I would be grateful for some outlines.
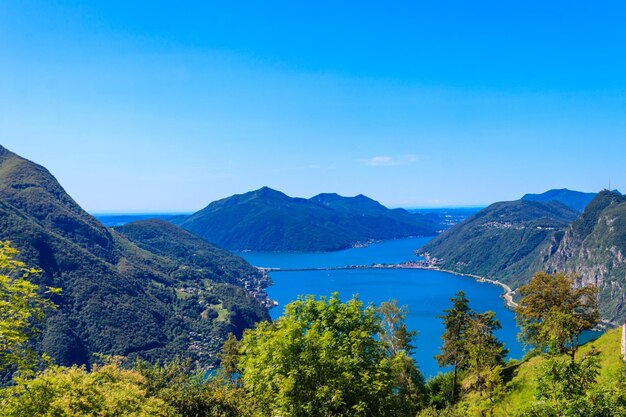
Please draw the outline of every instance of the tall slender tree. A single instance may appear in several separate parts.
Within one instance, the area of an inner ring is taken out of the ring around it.
[[[468,356],[468,347],[466,341],[466,333],[469,327],[472,312],[469,306],[469,301],[466,297],[464,291],[459,291],[454,297],[449,300],[452,302],[452,308],[444,310],[444,315],[440,316],[444,322],[445,330],[441,337],[443,342],[439,355],[435,356],[440,366],[452,366],[454,374],[451,396],[452,403],[456,402],[458,387],[458,371],[464,368],[467,362]]]
[[[379,331],[379,339],[387,349],[391,362],[396,381],[397,398],[395,415],[399,417],[404,416],[414,417],[424,404],[426,399],[424,378],[411,356],[415,348],[413,344],[417,331],[409,331],[405,322],[408,312],[407,305],[399,307],[396,299],[379,304],[378,311],[381,317],[381,323]]]
[[[493,332],[501,328],[500,322],[495,317],[495,313],[490,311],[480,314],[472,314],[466,335],[467,347],[467,375],[464,382],[468,388],[478,391],[481,396],[486,395],[492,408],[498,398],[502,394],[503,382],[501,373],[507,351],[504,347],[504,344],[497,339]]]

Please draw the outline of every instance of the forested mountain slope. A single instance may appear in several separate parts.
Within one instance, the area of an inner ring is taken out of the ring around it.
[[[321,194],[310,199],[292,198],[279,191],[264,187],[258,190],[239,195],[235,195],[212,203],[190,216],[173,220],[177,224],[211,242],[231,250],[288,251],[326,251],[343,249],[359,243],[365,243],[372,240],[382,240],[413,236],[431,236],[436,234],[438,225],[420,214],[408,212],[402,209],[391,210],[373,200],[361,195],[349,198],[333,194]]]
[[[536,271],[540,262],[539,256],[547,242],[560,239],[565,229],[576,217],[577,212],[557,202],[543,203],[520,200],[509,202],[501,202],[493,204],[433,239],[420,249],[420,253],[427,253],[438,261],[438,266],[459,272],[499,279],[514,287],[530,278],[529,271]]]
[[[36,282],[62,288],[62,294],[53,298],[60,308],[48,314],[38,345],[61,364],[90,363],[96,353],[141,357],[152,360],[188,355],[207,365],[215,361],[214,353],[229,330],[238,333],[258,320],[269,318],[266,309],[248,292],[241,288],[240,273],[258,280],[263,277],[240,259],[214,250],[199,254],[204,259],[191,264],[147,244],[139,246],[115,230],[106,228],[77,204],[47,170],[0,147],[0,240],[10,240],[21,252],[20,259],[43,270]],[[183,244],[189,237],[182,230],[179,237],[171,233],[162,243],[174,246]]]

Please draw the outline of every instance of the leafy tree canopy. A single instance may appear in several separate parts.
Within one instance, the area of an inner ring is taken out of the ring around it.
[[[364,307],[362,302],[355,297],[343,304],[336,293],[328,298],[302,297],[286,306],[284,315],[274,323],[263,323],[245,333],[241,343],[239,363],[244,386],[256,401],[261,415],[318,416],[371,416],[402,415],[409,408],[401,401],[410,397],[401,395],[410,384],[398,385],[407,378],[398,378],[398,372],[408,369],[398,363],[406,364],[408,357],[403,352],[393,355],[394,348],[377,336],[384,330],[381,326],[381,316],[373,306]],[[410,389],[421,390],[421,376],[413,365],[410,379],[415,385]],[[390,329],[403,328],[397,322]],[[397,314],[403,314],[392,308]]]
[[[15,259],[19,252],[7,241],[0,241],[0,371],[4,371],[11,367],[24,372],[33,368],[38,360],[40,359],[30,347],[29,342],[36,332],[35,322],[43,320],[45,310],[54,307],[53,303],[40,295],[40,287],[30,281],[30,277],[39,273],[37,269],[29,268],[22,262]],[[52,293],[59,293],[58,289],[48,287],[47,292]]]
[[[20,377],[16,379],[17,385],[0,392],[0,407],[4,417],[30,417],[34,416],[45,417],[68,416],[79,417],[96,416],[111,417],[116,416],[139,417],[165,417],[175,415],[174,410],[162,400],[147,395],[145,378],[139,372],[121,369],[117,364],[112,363],[101,367],[96,366],[89,372],[83,367],[72,367],[68,368],[53,366],[47,369],[32,379]]]
[[[595,326],[599,319],[597,303],[597,289],[593,287],[587,287],[575,288],[573,279],[567,275],[561,274],[553,275],[542,272],[536,274],[530,282],[519,289],[521,297],[516,312],[516,319],[521,329],[521,339],[527,344],[556,353],[568,353],[573,360],[579,345],[579,337],[582,331],[591,329]]]

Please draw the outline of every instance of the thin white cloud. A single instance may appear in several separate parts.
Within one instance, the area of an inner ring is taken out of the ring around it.
[[[406,165],[411,164],[417,161],[417,157],[413,155],[405,155],[396,157],[388,156],[376,156],[366,159],[361,160],[365,165],[374,167],[395,166]]]

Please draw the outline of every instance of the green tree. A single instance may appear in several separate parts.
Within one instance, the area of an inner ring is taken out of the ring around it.
[[[565,357],[557,355],[548,355],[542,364],[538,375],[536,396],[537,402],[522,410],[519,415],[525,417],[545,416],[566,417],[600,417],[623,416],[626,409],[626,386],[619,375],[615,381],[608,381],[599,386],[596,381],[599,374],[600,366],[596,352],[591,352],[578,361],[573,361]]]
[[[408,309],[406,305],[399,308],[397,300],[391,300],[380,304],[378,311],[381,316],[381,330],[379,334],[380,339],[387,347],[391,356],[397,356],[401,351],[410,355],[413,351],[415,347],[411,344],[417,333],[415,330],[409,331],[406,325],[405,321],[408,314]]]
[[[467,362],[468,356],[468,347],[466,341],[466,333],[469,327],[472,312],[469,306],[469,301],[466,297],[464,291],[459,291],[454,297],[449,300],[453,303],[452,308],[444,310],[444,315],[439,318],[443,319],[445,330],[441,337],[443,342],[439,355],[435,356],[440,366],[453,366],[453,383],[451,393],[451,402],[453,403],[457,400],[458,384],[458,371],[464,368]]]
[[[252,396],[259,415],[308,416],[373,416],[398,415],[397,382],[389,346],[377,337],[381,332],[381,317],[373,306],[364,307],[362,302],[355,297],[343,304],[336,293],[329,298],[302,297],[286,306],[284,315],[273,323],[260,323],[255,329],[246,331],[241,342],[239,364],[244,387]]]
[[[597,287],[587,287],[575,288],[573,279],[563,274],[552,275],[541,272],[536,274],[528,284],[520,287],[519,291],[521,298],[515,311],[518,324],[521,330],[521,340],[525,343],[543,350],[548,349],[556,353],[564,353],[569,355],[573,362],[579,345],[579,337],[582,331],[593,328],[599,319],[597,304]]]
[[[44,290],[29,280],[40,272],[36,269],[29,268],[22,262],[16,259],[18,252],[8,241],[0,241],[0,371],[5,371],[9,368],[16,369],[22,372],[31,371],[41,358],[31,349],[29,343],[37,331],[34,322],[43,320],[46,309],[54,308],[54,304],[39,294]],[[60,289],[46,288],[47,293],[59,293]]]
[[[233,334],[229,333],[227,338],[223,345],[222,350],[218,355],[218,359],[220,360],[220,369],[223,375],[233,384],[238,384],[238,379],[237,375],[238,371],[239,351],[239,342]]]
[[[439,373],[435,376],[429,379],[426,383],[426,387],[428,403],[431,407],[439,410],[447,408],[453,405],[451,401],[452,397],[451,393],[454,385],[453,379],[454,375],[451,371],[444,373]]]
[[[396,379],[395,383],[397,388],[396,397],[398,401],[397,416],[405,415],[413,417],[424,405],[426,398],[426,393],[424,379],[411,356],[415,348],[413,344],[417,331],[409,331],[405,322],[408,312],[407,306],[399,307],[396,299],[381,303],[378,309],[381,319],[381,328],[379,334],[379,339],[387,349],[392,362],[392,369]]]
[[[233,383],[230,376],[220,370],[208,376],[206,371],[196,368],[190,360],[181,361],[177,360],[164,365],[143,363],[136,364],[136,368],[141,375],[145,377],[146,396],[157,398],[163,401],[181,417],[242,417],[250,415],[250,409],[249,398],[241,387]]]
[[[579,361],[571,361],[564,358],[552,355],[546,358],[539,372],[537,392],[538,399],[550,402],[555,409],[557,415],[562,415],[567,406],[585,395],[587,391],[596,381],[599,371],[598,357],[592,354],[586,356]]]
[[[477,390],[481,395],[485,393],[491,398],[491,394],[495,393],[502,381],[498,371],[504,363],[504,359],[507,353],[503,343],[498,340],[494,334],[495,331],[501,328],[500,322],[495,317],[495,313],[491,311],[480,314],[472,314],[465,336],[467,349],[467,360],[465,382],[468,388]]]
[[[72,367],[68,368],[52,366],[38,374],[33,378],[16,377],[16,385],[0,391],[0,407],[3,417],[54,417],[61,416],[84,417],[98,416],[107,417],[121,416],[134,417],[170,417],[178,414],[162,400],[148,396],[145,378],[139,372],[121,369],[115,362],[102,366],[96,366],[89,372],[83,367]]]

